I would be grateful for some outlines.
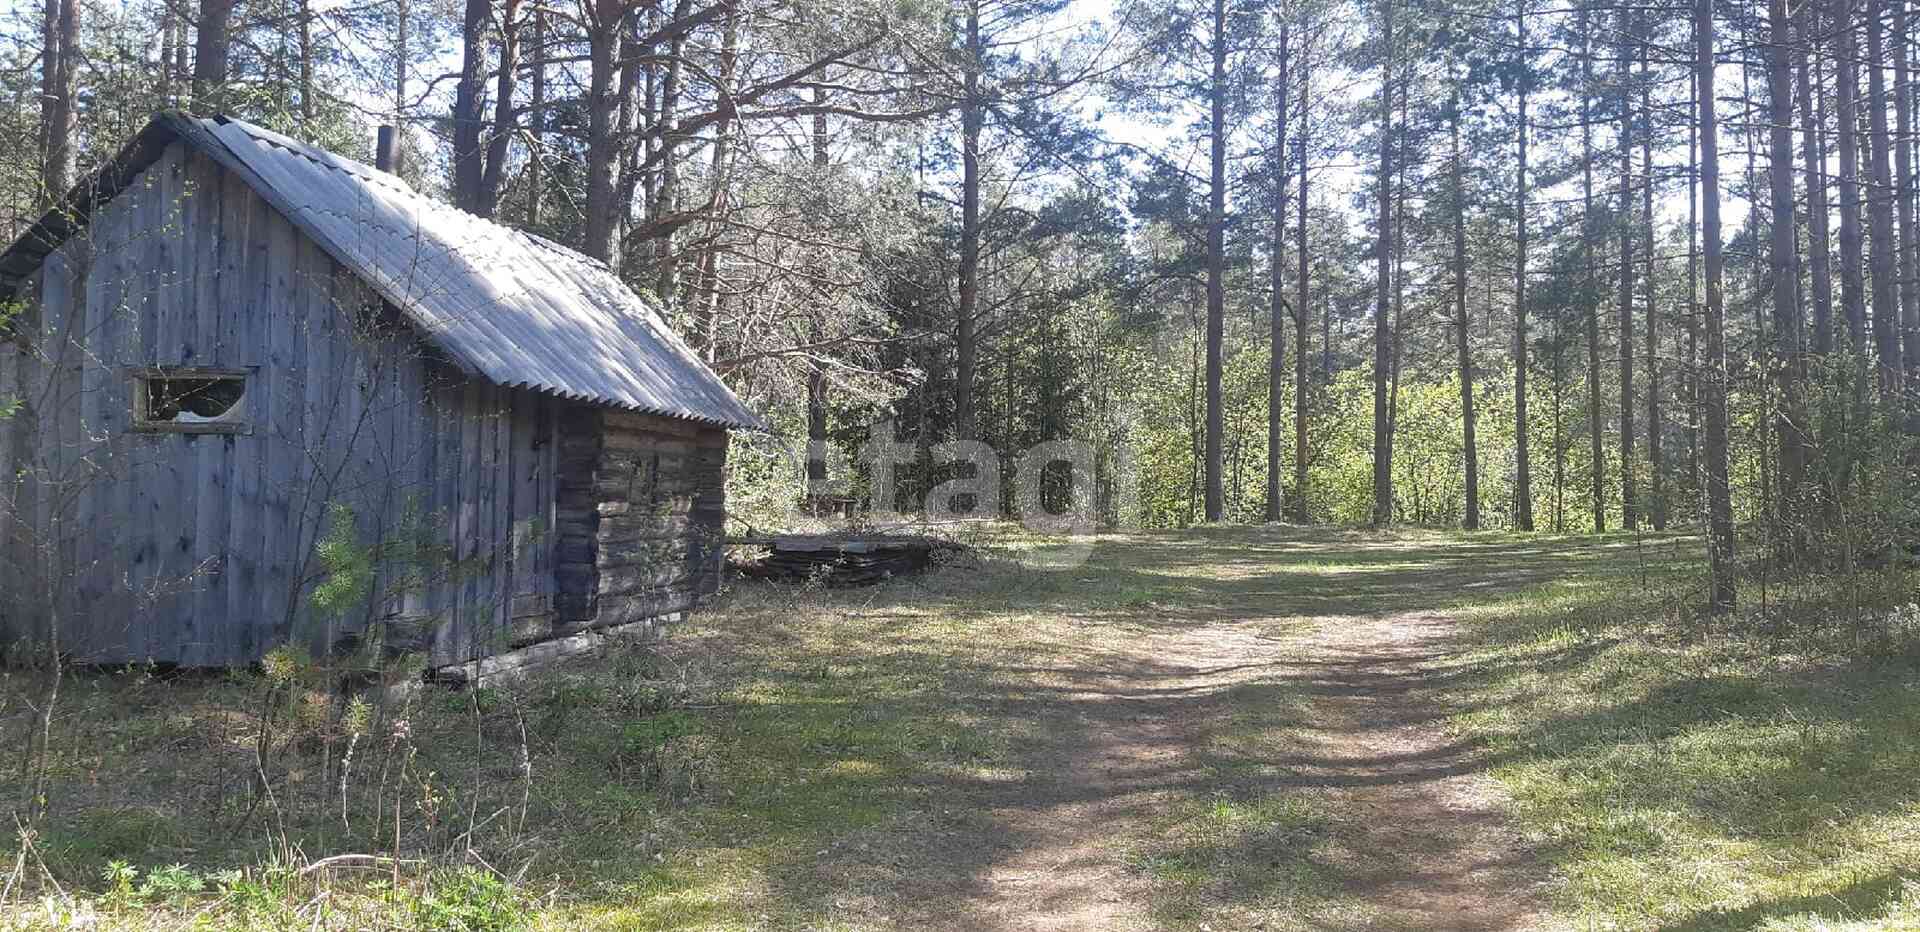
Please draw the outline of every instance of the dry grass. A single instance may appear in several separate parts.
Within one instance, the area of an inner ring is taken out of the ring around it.
[[[74,676],[56,719],[49,815],[27,837],[0,835],[0,872],[20,866],[0,908],[0,928],[840,929],[1006,927],[1041,909],[1091,928],[1366,928],[1379,917],[1363,881],[1382,869],[1362,812],[1341,794],[1312,792],[1272,760],[1299,751],[1325,698],[1288,670],[1302,648],[1282,645],[1323,618],[1436,611],[1464,618],[1467,653],[1435,663],[1431,697],[1516,799],[1515,816],[1551,861],[1554,903],[1583,927],[1667,929],[1920,926],[1903,886],[1920,854],[1920,706],[1903,659],[1782,658],[1774,633],[1689,637],[1663,609],[1690,580],[1691,543],[1254,529],[1104,536],[1084,567],[1049,542],[1008,537],[967,565],[859,591],[743,584],[659,646],[629,645],[528,683],[423,694],[409,706],[377,710],[355,740],[338,704],[310,702],[307,675],[156,678],[140,671]],[[0,731],[11,743],[29,724],[30,674],[0,673]],[[1224,631],[1270,652],[1246,670],[1207,660]],[[318,859],[353,852],[399,859],[301,874]],[[21,769],[0,771],[0,799],[21,799]],[[355,746],[342,807],[340,761]]]

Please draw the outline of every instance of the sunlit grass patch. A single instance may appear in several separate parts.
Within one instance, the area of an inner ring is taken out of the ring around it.
[[[427,695],[405,713],[411,738],[361,739],[344,824],[336,797],[344,735],[315,728],[282,735],[265,766],[278,809],[251,793],[264,685],[254,674],[164,681],[135,672],[71,681],[53,766],[55,807],[33,842],[66,899],[36,881],[1,921],[46,928],[55,912],[111,929],[411,927],[430,897],[466,896],[484,914],[491,891],[443,872],[468,867],[509,884],[504,914],[543,929],[890,929],[961,911],[1010,852],[1048,840],[1019,834],[1035,815],[1085,802],[1061,772],[1075,754],[1099,760],[1100,742],[1172,707],[1182,710],[1178,729],[1143,727],[1139,767],[1101,792],[1124,798],[1130,816],[1099,827],[1101,850],[1144,886],[1150,922],[1172,928],[1368,927],[1363,880],[1384,868],[1339,788],[1320,787],[1296,770],[1342,766],[1316,742],[1332,741],[1294,639],[1317,626],[1404,612],[1456,618],[1459,654],[1422,660],[1420,689],[1461,709],[1447,724],[1507,788],[1520,826],[1554,864],[1556,903],[1586,928],[1675,929],[1919,928],[1920,706],[1911,656],[1886,647],[1852,652],[1853,634],[1803,638],[1789,621],[1831,597],[1776,587],[1772,611],[1707,625],[1693,616],[1696,541],[1671,536],[1566,537],[1209,527],[1195,532],[1098,536],[1085,565],[1023,558],[1055,545],[1011,531],[941,571],[858,590],[743,584],[657,645],[619,649],[526,683]],[[394,865],[294,877],[303,864],[347,852],[402,856]],[[412,777],[375,799],[381,765],[412,754]],[[119,899],[105,870],[118,861],[138,872]],[[8,703],[0,725],[18,734],[25,712]],[[11,865],[21,848],[0,833],[0,861]],[[1160,648],[1191,641],[1192,657],[1162,657]]]
[[[1751,610],[1733,621],[1705,620],[1692,611],[1698,584],[1691,564],[1643,566],[1632,549],[1620,548],[1612,571],[1512,595],[1465,611],[1478,647],[1458,665],[1469,673],[1475,709],[1455,717],[1456,728],[1489,739],[1522,827],[1544,844],[1562,878],[1560,905],[1592,927],[1671,930],[1920,928],[1910,889],[1920,870],[1920,705],[1910,653],[1852,649],[1833,594],[1819,595],[1820,581],[1803,581],[1768,593],[1793,616]]]

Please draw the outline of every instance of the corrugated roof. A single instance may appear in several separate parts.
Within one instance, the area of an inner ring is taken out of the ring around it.
[[[471,371],[504,386],[529,388],[569,398],[733,427],[766,429],[766,423],[746,407],[670,328],[660,314],[634,294],[606,265],[547,240],[479,218],[419,194],[399,178],[242,121],[164,115],[157,120],[242,175],[264,197],[335,258],[408,316],[430,341]]]

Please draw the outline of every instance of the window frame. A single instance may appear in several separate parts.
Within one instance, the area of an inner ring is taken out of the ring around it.
[[[126,372],[130,382],[131,412],[130,431],[144,433],[247,435],[253,433],[253,424],[246,419],[245,407],[257,367],[238,368],[193,366],[159,367],[130,367]],[[147,416],[149,400],[149,382],[157,379],[240,379],[242,383],[242,396],[222,419],[189,422],[153,420]]]

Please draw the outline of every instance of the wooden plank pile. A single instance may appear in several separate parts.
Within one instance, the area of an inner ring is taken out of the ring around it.
[[[938,539],[898,535],[839,537],[823,535],[794,535],[731,540],[732,544],[766,548],[766,555],[741,567],[749,577],[787,581],[820,580],[830,587],[871,586],[892,577],[924,572],[941,552],[960,549],[960,545]]]

